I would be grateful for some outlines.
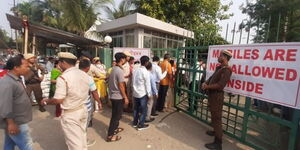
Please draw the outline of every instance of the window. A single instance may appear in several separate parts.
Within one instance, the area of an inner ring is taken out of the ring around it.
[[[175,48],[182,47],[184,42],[184,38],[180,36],[173,34],[162,33],[162,32],[150,30],[148,29],[144,29],[144,40],[143,38],[144,44],[144,48]]]
[[[159,48],[165,48],[165,39],[159,38]]]
[[[112,47],[122,47],[123,45],[123,38],[121,37],[113,37],[112,40]]]
[[[154,37],[152,37],[152,48],[159,48],[159,47],[158,44],[159,46],[158,42],[158,38]]]
[[[172,45],[172,40],[167,40],[167,48],[173,48]]]
[[[152,31],[150,30],[144,29],[144,33],[148,34],[152,34]]]
[[[178,47],[183,47],[183,42],[181,41],[179,42],[178,43]]]
[[[123,34],[123,31],[119,31],[115,32],[109,33],[110,36],[118,36]]]
[[[126,43],[126,47],[134,47],[134,35],[126,35],[125,38]]]
[[[172,48],[177,48],[178,46],[178,42],[177,41],[173,41],[172,44]]]
[[[144,43],[143,41],[144,45],[143,47],[146,48],[151,48],[151,41],[152,43],[151,37],[145,36],[144,37]]]

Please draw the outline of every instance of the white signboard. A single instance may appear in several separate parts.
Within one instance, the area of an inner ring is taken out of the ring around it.
[[[265,101],[299,109],[300,109],[300,78],[299,80],[300,72],[300,43],[270,43],[266,44],[235,45],[209,46],[207,66],[207,78],[212,75],[217,65],[219,65],[217,58],[222,50],[228,50],[232,52],[233,56],[229,62],[229,64],[232,68],[232,76],[224,91],[242,95]]]
[[[113,56],[117,53],[119,52],[123,52],[128,51],[135,59],[136,60],[141,60],[139,59],[143,56],[147,56],[150,57],[150,49],[148,48],[123,48],[115,47],[113,50]]]

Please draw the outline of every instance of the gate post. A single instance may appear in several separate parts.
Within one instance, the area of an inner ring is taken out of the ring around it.
[[[291,150],[295,150],[295,146],[298,133],[300,114],[300,110],[295,109],[293,114],[292,123],[293,125],[290,132],[289,141],[288,149]]]

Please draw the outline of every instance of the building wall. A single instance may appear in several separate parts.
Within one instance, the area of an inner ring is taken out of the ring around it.
[[[173,48],[182,47],[185,45],[183,36],[179,36],[174,34],[170,34],[159,31],[138,27],[139,28],[132,28],[120,30],[113,32],[109,33],[113,40],[111,46],[112,47],[127,47],[146,48]]]

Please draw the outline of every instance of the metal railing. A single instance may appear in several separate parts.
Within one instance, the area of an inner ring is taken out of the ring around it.
[[[225,98],[223,108],[223,115],[222,120],[224,133],[233,138],[255,149],[268,150],[284,150],[282,149],[294,150],[296,142],[298,138],[298,130],[300,114],[300,111],[298,110],[261,101],[239,95],[233,95],[230,93],[225,93]],[[178,48],[177,53],[177,68],[175,92],[175,106],[177,109],[182,111],[204,123],[210,124],[211,120],[211,115],[208,108],[208,103],[207,96],[201,89],[201,77],[205,75],[205,71],[198,68],[196,66],[197,59],[201,57],[205,57],[208,50],[208,46],[202,46],[200,47],[188,47]]]

